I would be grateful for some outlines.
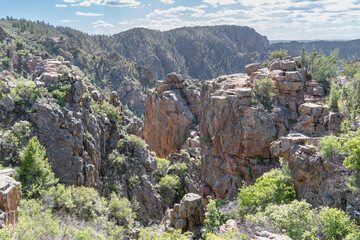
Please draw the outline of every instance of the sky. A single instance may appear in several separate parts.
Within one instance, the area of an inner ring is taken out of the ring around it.
[[[68,26],[92,34],[105,34],[109,35],[121,32],[136,27],[142,27],[164,31],[185,26],[201,26],[226,24],[252,27],[261,34],[267,36],[269,40],[311,40],[360,39],[360,0],[231,0],[0,0],[0,17],[24,18],[30,20],[39,20],[57,26]]]

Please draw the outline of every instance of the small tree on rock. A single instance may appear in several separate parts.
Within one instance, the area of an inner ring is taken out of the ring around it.
[[[17,170],[18,176],[18,180],[22,183],[22,187],[25,193],[29,196],[37,192],[47,188],[57,183],[59,179],[56,179],[46,156],[46,151],[44,147],[40,143],[37,138],[38,137],[33,137],[25,148],[23,152],[20,157],[21,162],[21,166]]]

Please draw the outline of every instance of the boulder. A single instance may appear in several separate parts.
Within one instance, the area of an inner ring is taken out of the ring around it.
[[[256,72],[259,68],[259,63],[251,63],[253,64],[249,64],[245,66],[245,70],[248,76],[249,76],[254,72]]]
[[[20,201],[21,197],[21,184],[14,180],[15,171],[11,169],[6,170],[1,170],[0,173],[0,210],[2,211],[0,215],[0,229],[4,225],[16,225],[18,217],[18,205]]]
[[[1,99],[0,103],[3,108],[7,111],[10,112],[14,110],[15,108],[15,104],[12,98],[8,95],[5,96],[5,97]]]
[[[187,193],[183,198],[179,204],[175,204],[173,209],[170,212],[170,220],[173,225],[176,229],[180,229],[186,231],[193,231],[195,226],[200,226],[204,224],[205,216],[205,212],[204,205],[202,199],[200,195],[193,193]]]

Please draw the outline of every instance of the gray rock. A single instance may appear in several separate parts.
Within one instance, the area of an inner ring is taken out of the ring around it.
[[[249,76],[254,72],[256,72],[259,68],[259,63],[251,63],[253,64],[249,64],[245,66],[245,70],[248,76]]]
[[[0,103],[2,107],[4,107],[6,111],[10,112],[14,110],[15,108],[15,104],[12,98],[8,95],[7,95],[2,99],[1,99]]]

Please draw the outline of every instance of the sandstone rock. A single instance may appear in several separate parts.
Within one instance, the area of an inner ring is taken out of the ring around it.
[[[143,130],[143,135],[147,142],[150,150],[155,152],[160,157],[165,157],[173,151],[178,153],[190,134],[190,127],[198,120],[194,112],[197,112],[196,107],[192,108],[189,106],[195,105],[198,100],[200,92],[198,91],[182,90],[186,88],[181,86],[184,82],[183,78],[178,74],[173,73],[169,74],[165,82],[167,91],[159,92],[149,90],[146,103],[146,112]]]
[[[291,71],[296,70],[297,66],[295,61],[293,60],[289,60],[291,59],[287,60],[285,59],[281,61],[280,64],[281,69],[287,71]]]
[[[83,93],[84,93],[84,86],[81,80],[82,79],[78,79],[74,84],[73,87],[74,85],[73,92],[73,102],[75,102],[75,103],[79,102],[81,98]]]
[[[11,169],[7,170],[1,170],[0,173],[0,208],[3,212],[0,218],[0,228],[4,225],[14,225],[17,223],[18,215],[18,205],[20,201],[21,197],[21,187],[20,183],[14,180],[15,171]]]
[[[170,220],[176,229],[181,229],[185,231],[189,230],[190,231],[194,230],[194,227],[204,224],[205,216],[205,212],[203,203],[202,198],[200,195],[192,193],[187,193],[183,198],[179,204],[175,204],[173,209],[170,212]]]
[[[238,229],[236,221],[232,219],[228,219],[230,220],[227,220],[225,224],[223,224],[220,228],[220,234],[224,234],[228,231],[232,232]]]
[[[282,70],[281,65],[281,60],[279,59],[275,59],[273,60],[269,63],[269,67],[268,67],[270,71],[277,70]]]
[[[248,76],[249,76],[254,72],[256,72],[259,68],[259,63],[251,63],[253,64],[249,64],[245,66],[245,70]]]

